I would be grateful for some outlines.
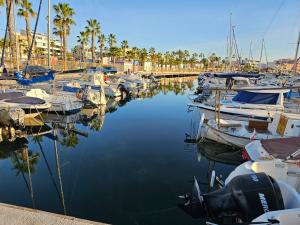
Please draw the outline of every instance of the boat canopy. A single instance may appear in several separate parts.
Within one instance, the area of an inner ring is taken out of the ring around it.
[[[287,138],[269,139],[261,140],[261,143],[264,149],[271,155],[277,158],[281,159],[285,159],[289,156],[294,153],[298,150],[300,149],[300,137],[293,137],[291,138]],[[292,159],[300,159],[300,156],[297,156]]]
[[[258,78],[263,75],[261,74],[252,73],[240,72],[236,72],[232,73],[218,73],[214,74],[215,77],[222,78],[232,78],[237,77],[254,78]]]
[[[17,82],[22,85],[27,85],[25,86],[30,85],[36,83],[46,82],[52,80],[54,80],[54,74],[51,70],[47,75],[33,77],[32,79],[26,79],[21,75],[23,74],[19,73],[16,74]]]
[[[245,91],[239,91],[237,95],[232,99],[233,101],[246,104],[246,103],[251,104],[262,104],[275,105],[278,103],[279,93],[260,93]]]
[[[113,74],[117,73],[117,69],[115,67],[109,66],[105,66],[101,69],[104,74],[108,73],[112,73]]]

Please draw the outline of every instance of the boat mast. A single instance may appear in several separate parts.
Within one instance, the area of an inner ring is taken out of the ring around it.
[[[297,74],[297,68],[298,54],[300,42],[300,29],[299,32],[297,43],[295,56],[293,70],[293,76],[296,76]]]
[[[50,10],[51,5],[50,2],[52,0],[48,0],[48,18],[47,16],[48,24],[48,67],[50,70],[51,66],[50,61],[51,57],[50,52],[50,40],[51,42],[50,37],[50,28],[51,30],[50,23],[50,18],[51,20],[50,13],[51,8]]]
[[[59,158],[57,145],[57,141],[56,140],[57,136],[56,127],[54,127],[53,134],[55,138],[54,141],[54,150],[55,154],[56,168],[59,181],[60,188],[60,192],[63,208],[64,213],[65,215],[67,214],[66,207],[64,199],[63,185],[62,183],[61,170]]]
[[[227,35],[226,42],[226,54],[227,60],[225,62],[225,72],[228,72],[227,63],[228,58],[229,60],[229,51],[228,53],[229,49],[229,42],[228,44],[229,40],[228,36]]]
[[[17,70],[18,72],[20,68],[19,67],[19,53],[18,42],[17,31],[16,16],[17,18],[16,11],[16,5],[15,1],[11,1],[13,2],[13,6],[14,24],[15,36],[16,52],[16,64]]]
[[[230,13],[230,28],[229,32],[230,30],[229,37],[229,71],[233,70],[232,69],[232,13]]]

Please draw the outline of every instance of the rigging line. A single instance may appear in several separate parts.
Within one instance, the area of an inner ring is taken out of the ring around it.
[[[2,49],[1,63],[0,67],[4,65],[4,58],[5,54],[6,42],[7,38],[8,26],[9,21],[11,12],[12,1],[10,1],[10,2],[7,18],[6,28],[5,30],[4,41]]]
[[[267,52],[265,42],[264,44],[264,49],[266,62],[267,67],[268,69],[268,63]]]
[[[265,39],[262,39],[262,43],[260,53],[260,59],[259,60],[261,64],[263,52],[264,40]]]
[[[31,173],[30,164],[28,151],[30,150],[26,149],[26,157],[27,165],[28,175],[30,187],[31,193],[30,193],[32,200],[34,210],[35,208],[35,203],[33,193],[33,188],[32,184]]]
[[[40,150],[42,154],[48,170],[49,174],[51,178],[51,180],[55,188],[58,195],[59,199],[62,205],[62,199],[59,193],[59,191],[57,185],[55,181],[54,176],[52,172],[49,164],[43,149],[41,144],[39,140],[37,138],[37,142],[39,146]]]
[[[232,29],[233,35],[234,43],[236,51],[236,53],[238,58],[239,68],[240,66],[241,65],[239,52],[236,39],[234,28]]]
[[[40,0],[38,11],[37,18],[35,25],[33,36],[31,43],[31,45],[28,53],[28,57],[25,69],[24,75],[26,75],[29,63],[31,58],[33,47],[35,40],[36,32],[39,20],[40,13],[41,9],[42,1],[44,0]]]
[[[286,0],[282,0],[279,5],[272,17],[271,20],[267,26],[265,30],[262,34],[262,37],[264,37],[267,33],[271,27],[277,16],[279,12],[284,4]]]
[[[63,185],[62,182],[61,171],[59,158],[57,144],[56,140],[54,140],[54,146],[55,158],[57,170],[58,177],[60,186],[60,190],[61,194],[63,207],[64,213],[66,216],[67,214],[66,207],[64,199]],[[53,133],[55,137],[56,135],[56,131],[54,128]]]
[[[32,184],[31,182],[31,186],[29,185],[24,173],[24,172],[21,168],[21,164],[16,153],[17,152],[13,152],[13,153],[18,165],[20,166],[20,170],[23,178],[25,182],[27,188],[29,192],[32,203],[33,208],[35,209],[35,202],[33,197]],[[28,155],[28,150],[26,150],[27,152],[27,157]],[[30,182],[31,180],[29,176]]]

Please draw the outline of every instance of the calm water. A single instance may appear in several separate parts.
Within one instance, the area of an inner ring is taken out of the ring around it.
[[[204,192],[208,190],[207,183],[213,168],[219,174],[226,176],[233,169],[235,165],[228,165],[223,162],[234,163],[234,158],[224,150],[224,146],[219,146],[213,143],[207,143],[196,145],[184,143],[185,133],[189,133],[191,129],[191,122],[196,113],[187,111],[188,94],[192,93],[193,83],[189,82],[180,86],[171,84],[166,87],[151,93],[152,97],[141,99],[134,99],[128,102],[111,102],[109,108],[99,110],[97,115],[92,116],[92,110],[85,110],[85,116],[76,115],[56,121],[55,130],[58,134],[58,140],[54,141],[51,135],[20,139],[14,142],[1,142],[0,157],[0,202],[35,208],[47,211],[113,224],[137,224],[158,225],[169,224],[176,225],[201,224],[201,221],[193,220],[177,208],[177,195],[191,191],[193,176],[197,177]],[[47,118],[48,123],[53,121],[52,115]],[[57,145],[57,153],[54,149],[55,141]],[[68,120],[77,122],[65,124]],[[27,153],[26,148],[29,152],[29,158],[26,157]],[[49,127],[55,126],[52,122]],[[28,160],[30,167],[28,171]]]

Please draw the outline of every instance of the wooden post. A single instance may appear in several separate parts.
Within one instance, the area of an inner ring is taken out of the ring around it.
[[[215,105],[214,103],[215,108],[214,113],[214,118],[216,122],[217,120],[217,92],[218,92],[216,89],[215,94]]]
[[[218,94],[218,127],[220,127],[220,107],[221,95],[221,91],[219,91]]]

